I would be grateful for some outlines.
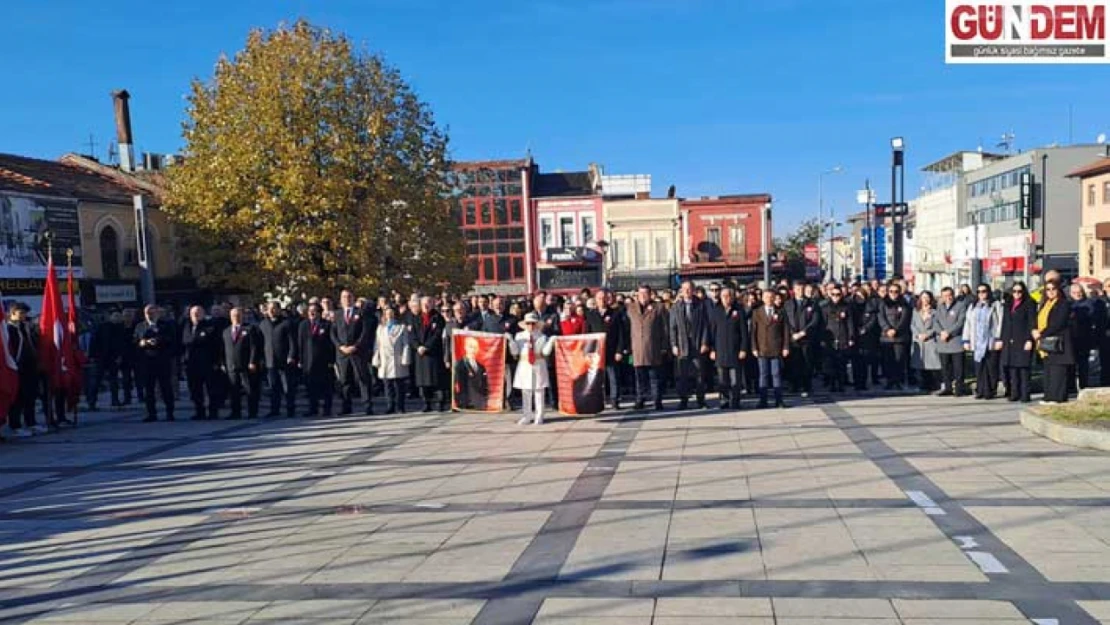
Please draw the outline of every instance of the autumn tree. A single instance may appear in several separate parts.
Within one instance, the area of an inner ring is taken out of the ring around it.
[[[347,38],[301,21],[269,31],[251,31],[244,49],[231,59],[220,58],[210,81],[194,80],[188,100],[183,162],[168,169],[167,210],[181,222],[193,240],[189,244],[191,260],[203,262],[210,281],[259,293],[266,291],[293,295],[330,290],[343,284],[367,294],[389,288],[431,288],[444,283],[457,290],[470,287],[463,242],[450,206],[451,178],[446,134],[437,126],[429,107],[382,57],[358,50]]]

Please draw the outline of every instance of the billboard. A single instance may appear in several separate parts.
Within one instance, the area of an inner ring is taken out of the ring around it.
[[[72,249],[75,278],[83,277],[81,266],[81,244],[76,203],[62,200],[46,200],[0,193],[0,279],[41,279],[46,276],[47,242],[47,233],[52,235],[56,271],[61,276],[66,270],[66,249]]]

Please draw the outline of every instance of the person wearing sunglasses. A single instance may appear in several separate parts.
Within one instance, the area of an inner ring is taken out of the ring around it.
[[[1032,333],[1033,338],[1037,340],[1039,354],[1043,360],[1045,376],[1043,404],[1064,403],[1068,397],[1068,369],[1075,365],[1075,354],[1069,324],[1071,316],[1071,305],[1064,296],[1059,282],[1052,281],[1044,284],[1044,298],[1037,316],[1037,324]]]
[[[1007,371],[1008,401],[1028,403],[1030,399],[1030,372],[1033,360],[1033,331],[1036,326],[1037,311],[1024,282],[1018,281],[1011,288],[1011,299],[1009,304],[1004,307],[1000,337],[1003,344],[1000,359],[1001,366]]]
[[[1002,347],[1001,334],[1003,307],[1001,302],[993,300],[990,287],[985,284],[978,284],[975,293],[976,301],[968,310],[962,334],[962,342],[965,350],[971,353],[975,367],[976,385],[975,400],[990,400],[995,398],[999,376],[999,360]]]

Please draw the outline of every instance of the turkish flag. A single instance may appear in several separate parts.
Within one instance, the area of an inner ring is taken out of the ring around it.
[[[7,316],[2,299],[2,294],[0,294],[0,425],[6,422],[9,409],[13,405],[18,393],[18,366],[11,352],[8,327],[4,320]]]
[[[50,388],[58,388],[64,384],[62,355],[65,331],[60,319],[61,311],[61,304],[52,256],[48,256],[46,281],[43,297],[42,309],[39,321],[39,351],[40,369],[46,375]]]
[[[74,279],[72,267],[69,267],[67,276],[68,302],[68,316],[63,341],[62,359],[68,408],[72,410],[76,408],[82,387],[82,375],[85,356],[80,349],[78,338],[79,321],[74,289]]]

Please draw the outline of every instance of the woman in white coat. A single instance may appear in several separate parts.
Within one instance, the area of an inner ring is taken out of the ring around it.
[[[550,383],[546,360],[554,348],[554,341],[545,336],[540,329],[542,325],[541,319],[534,311],[527,314],[521,322],[522,330],[513,337],[507,335],[510,353],[519,359],[514,377],[514,388],[521,390],[523,415],[518,423],[522,425],[532,422],[537,425],[543,424],[544,394]]]
[[[388,403],[386,414],[393,414],[396,410],[403,414],[406,410],[406,384],[412,357],[411,338],[408,328],[395,320],[396,315],[392,307],[383,309],[381,322],[377,329],[371,365],[377,370],[379,379],[383,381],[385,393]]]

